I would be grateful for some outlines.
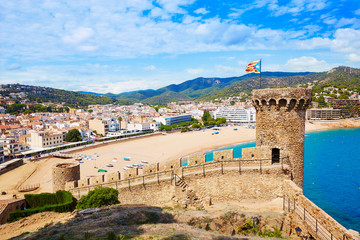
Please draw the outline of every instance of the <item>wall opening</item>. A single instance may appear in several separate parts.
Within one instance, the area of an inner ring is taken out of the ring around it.
[[[280,161],[280,149],[276,148],[273,148],[272,151],[272,164],[277,163],[281,162]]]

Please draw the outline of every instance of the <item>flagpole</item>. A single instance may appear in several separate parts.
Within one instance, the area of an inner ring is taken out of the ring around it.
[[[262,70],[261,69],[261,65],[262,59],[260,59],[260,90],[262,86],[261,85],[261,74]]]

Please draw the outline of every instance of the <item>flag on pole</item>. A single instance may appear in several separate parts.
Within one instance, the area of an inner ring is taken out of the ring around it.
[[[261,60],[257,60],[259,61],[254,61],[248,64],[245,70],[248,73],[252,72],[259,73],[261,72]]]

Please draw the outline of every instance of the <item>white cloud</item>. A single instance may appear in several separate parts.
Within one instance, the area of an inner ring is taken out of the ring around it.
[[[63,37],[64,44],[65,43],[76,44],[81,43],[87,40],[92,37],[94,33],[93,29],[86,27],[80,27],[78,28],[73,30],[71,34]]]
[[[345,28],[345,29],[337,29],[334,35],[335,39],[331,41],[331,47],[334,51],[341,52],[345,52],[349,53],[358,52],[360,51],[360,30],[357,30],[349,28]]]
[[[325,24],[332,25],[336,23],[337,21],[337,19],[333,17],[327,17],[329,18],[325,18],[323,21]]]
[[[339,28],[349,25],[359,24],[360,22],[360,20],[356,18],[341,18],[336,24],[335,26],[337,27],[335,28]]]
[[[205,14],[209,13],[208,9],[207,11],[206,8],[200,8],[196,10],[195,9],[194,13],[199,14],[205,15]]]
[[[22,68],[22,66],[21,65],[17,63],[12,63],[14,64],[11,64],[7,66],[6,65],[6,70],[11,70],[9,71],[18,70]]]
[[[193,69],[188,69],[185,71],[189,74],[193,75],[197,75],[201,74],[205,72],[205,70],[201,68],[191,68]]]
[[[360,8],[356,10],[355,11],[354,13],[357,15],[360,15]]]
[[[317,60],[317,59],[313,57],[303,56],[304,57],[289,59],[284,66],[285,71],[292,71],[301,72],[305,71],[314,72],[325,71],[331,69],[330,65],[325,61],[323,60]]]
[[[352,62],[360,62],[360,55],[353,53],[352,53],[348,55],[348,59]]]
[[[269,1],[265,1],[268,5],[268,9],[271,11],[274,16],[280,16],[286,14],[291,14],[295,16],[299,14],[301,12],[308,12],[321,10],[327,7],[327,5],[326,0],[295,0],[289,1],[291,2],[286,5],[279,5],[277,0],[267,0]]]
[[[157,3],[162,6],[163,9],[170,13],[173,13],[184,14],[188,12],[183,8],[180,6],[184,6],[189,5],[195,2],[195,0],[156,0]]]
[[[94,51],[98,49],[98,48],[97,46],[89,45],[82,45],[78,47],[79,50],[84,51]]]
[[[148,66],[147,66],[143,69],[146,71],[153,71],[157,69],[154,65],[150,65]]]

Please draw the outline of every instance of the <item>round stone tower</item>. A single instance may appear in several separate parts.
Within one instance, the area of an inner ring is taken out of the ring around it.
[[[272,157],[273,161],[279,161],[281,157],[288,157],[288,163],[290,166],[292,179],[298,186],[302,188],[303,184],[304,142],[305,128],[305,118],[306,108],[310,105],[313,90],[304,88],[279,88],[277,89],[265,89],[253,90],[252,95],[253,104],[256,109],[256,147],[267,146],[272,149]]]
[[[65,183],[71,181],[79,180],[80,178],[80,164],[78,163],[60,163],[55,165],[52,169],[53,188],[53,192],[55,192],[59,190],[65,190]]]

